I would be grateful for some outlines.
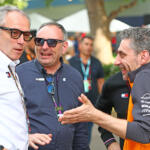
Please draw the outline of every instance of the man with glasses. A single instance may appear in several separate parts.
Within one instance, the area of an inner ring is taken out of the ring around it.
[[[47,23],[42,25],[38,31],[35,40],[35,47],[36,59],[32,61],[22,64],[17,67],[17,72],[19,76],[20,81],[23,88],[26,99],[26,104],[28,111],[30,123],[31,130],[30,135],[30,144],[34,149],[47,150],[89,150],[88,141],[88,132],[86,123],[79,123],[72,125],[73,124],[66,125],[62,125],[58,122],[58,118],[62,115],[64,111],[79,106],[80,104],[77,99],[79,95],[83,92],[83,85],[82,78],[79,72],[70,66],[63,63],[62,56],[67,48],[68,44],[66,41],[67,37],[66,31],[62,25],[55,23]],[[47,143],[47,139],[41,138],[41,134],[52,134],[52,140],[50,144]],[[31,146],[29,149],[32,150]]]
[[[27,150],[28,148],[28,128],[25,108],[24,101],[23,93],[15,71],[15,67],[19,62],[18,60],[22,54],[25,46],[26,42],[30,41],[32,37],[32,35],[30,32],[30,23],[28,18],[23,11],[21,11],[15,7],[11,6],[2,6],[4,7],[0,7],[0,147],[1,149],[18,150]]]

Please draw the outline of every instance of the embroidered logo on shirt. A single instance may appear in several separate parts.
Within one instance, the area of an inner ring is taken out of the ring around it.
[[[43,78],[35,78],[36,81],[45,81],[45,79]]]
[[[64,76],[63,81],[64,82],[66,82],[66,78]]]
[[[10,72],[6,72],[8,78],[11,78],[11,73]]]
[[[121,96],[121,98],[128,98],[129,96],[129,94],[127,93],[122,93]]]

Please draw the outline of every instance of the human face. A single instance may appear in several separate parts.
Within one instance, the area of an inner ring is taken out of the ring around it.
[[[128,76],[128,72],[133,71],[140,67],[141,65],[140,66],[139,54],[136,54],[134,49],[131,48],[130,43],[131,41],[129,39],[125,39],[123,40],[122,40],[118,49],[116,59],[114,64],[120,68],[123,76],[124,81],[125,80],[127,80]]]
[[[91,56],[93,49],[93,40],[89,39],[90,38],[85,38],[80,44],[80,49],[79,47],[80,53],[81,54],[85,56]]]
[[[26,42],[24,41],[23,34],[17,39],[15,39],[11,38],[11,34],[10,31],[6,30],[0,29],[0,50],[12,60],[18,60],[21,56],[23,52]],[[5,24],[1,26],[3,26],[9,28],[13,28],[17,29],[21,31],[30,31],[30,24],[28,19],[20,13],[16,11],[12,12],[10,12],[6,15],[5,20]]]
[[[67,46],[66,42],[58,42],[55,47],[51,46],[48,46],[47,42],[45,41],[44,40],[44,44],[40,46],[38,46],[36,45],[35,51],[36,49],[36,56],[41,65],[46,68],[57,68],[60,64],[60,57],[62,56],[63,52],[67,47]],[[38,31],[36,38],[41,38],[46,40],[47,39],[51,39],[64,40],[64,36],[61,30],[57,26],[53,25],[48,25],[46,26],[45,26]]]

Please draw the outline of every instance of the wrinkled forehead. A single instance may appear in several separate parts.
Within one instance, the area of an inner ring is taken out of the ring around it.
[[[63,40],[64,36],[64,35],[61,29],[58,27],[54,25],[49,25],[42,27],[37,33],[36,37],[38,37],[48,39],[58,39]]]
[[[133,42],[129,39],[123,39],[120,43],[120,44],[116,52],[117,54],[117,55],[121,56],[125,56],[126,54],[126,56],[133,55],[137,55],[136,51],[135,51],[131,45],[133,45],[131,43]]]
[[[15,28],[23,31],[29,31],[30,29],[30,22],[28,18],[24,15],[19,12],[15,11],[11,12],[8,12],[6,16],[5,17],[5,21],[4,26],[11,28]]]

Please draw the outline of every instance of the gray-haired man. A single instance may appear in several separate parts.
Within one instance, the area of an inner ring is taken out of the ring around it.
[[[131,87],[131,94],[129,102],[128,113],[127,120],[119,119],[115,118],[100,111],[93,107],[89,100],[83,95],[78,99],[84,104],[80,107],[69,111],[64,112],[64,116],[60,120],[63,124],[68,123],[74,123],[84,121],[89,121],[93,122],[106,129],[125,139],[124,150],[150,150],[150,137],[149,139],[150,131],[150,29],[146,28],[135,27],[135,28],[127,29],[121,32],[121,41],[120,45],[118,49],[115,65],[119,66],[121,70],[124,79],[129,78],[130,83]]]
[[[28,18],[23,11],[20,10],[13,6],[2,6],[4,7],[0,7],[0,84],[0,138],[0,142],[1,148],[4,147],[7,149],[12,150],[27,150],[28,148],[28,127],[26,117],[26,113],[24,105],[24,100],[22,90],[16,74],[15,71],[15,66],[19,63],[18,59],[19,59],[23,52],[25,43],[31,40],[32,36],[30,32],[30,23]]]

